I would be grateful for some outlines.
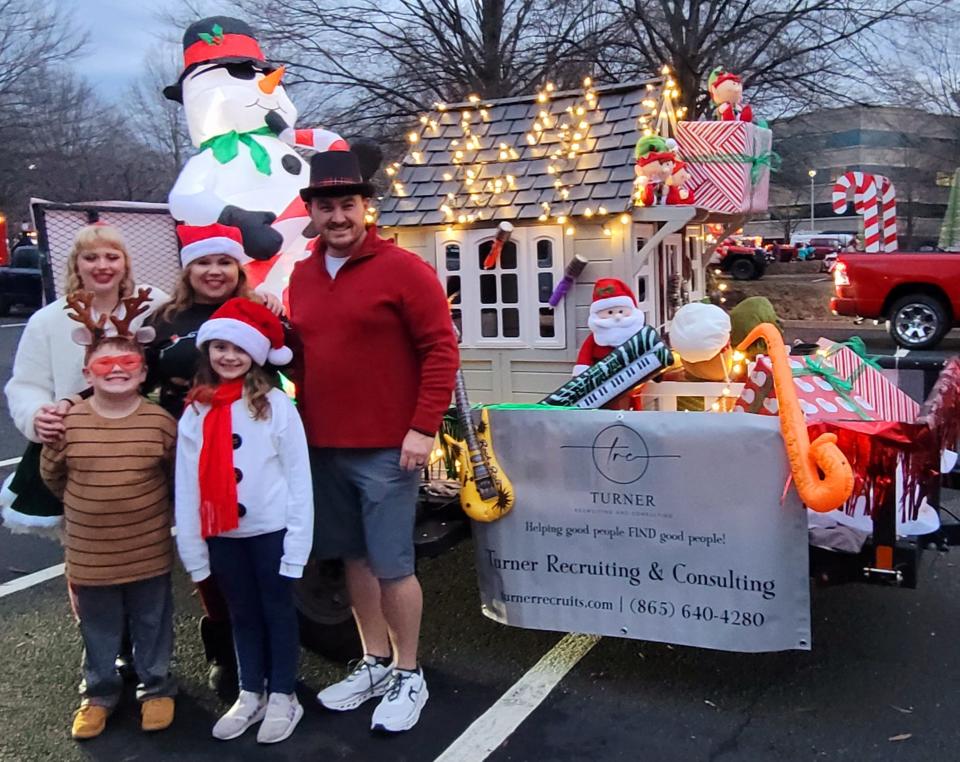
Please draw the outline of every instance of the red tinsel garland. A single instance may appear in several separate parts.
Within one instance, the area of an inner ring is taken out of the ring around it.
[[[896,468],[902,463],[904,474],[902,509],[904,519],[916,519],[922,498],[926,495],[928,486],[939,474],[941,452],[945,449],[955,449],[960,435],[960,357],[953,357],[946,363],[917,420],[912,422],[870,421],[828,421],[813,423],[807,426],[811,439],[825,432],[837,434],[839,447],[851,464],[855,476],[854,490],[844,509],[851,516],[858,498],[865,498],[865,515],[871,515],[895,487]]]

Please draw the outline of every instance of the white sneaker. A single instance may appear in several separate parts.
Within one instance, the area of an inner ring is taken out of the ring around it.
[[[304,711],[295,694],[270,693],[266,709],[266,713],[257,735],[257,741],[262,744],[277,743],[287,739],[292,733],[303,716]]]
[[[368,655],[348,665],[352,670],[346,678],[322,690],[317,696],[318,702],[326,708],[337,711],[345,711],[355,709],[370,699],[382,695],[386,692],[393,668],[393,664],[383,665],[377,662],[375,658]]]
[[[220,740],[229,740],[239,737],[250,727],[263,719],[267,709],[266,696],[249,691],[242,690],[233,706],[220,718],[214,726],[212,732],[213,736]]]
[[[418,668],[416,672],[401,670],[394,670],[384,697],[373,713],[371,729],[375,731],[400,732],[408,730],[415,726],[418,721],[421,711],[429,696],[422,669]]]

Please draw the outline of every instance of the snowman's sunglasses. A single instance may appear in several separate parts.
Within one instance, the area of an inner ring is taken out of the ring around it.
[[[196,77],[215,70],[225,69],[232,78],[242,80],[253,80],[258,73],[267,74],[274,70],[272,67],[261,66],[259,67],[249,62],[234,62],[232,63],[215,63],[207,65],[197,71],[192,75]]]

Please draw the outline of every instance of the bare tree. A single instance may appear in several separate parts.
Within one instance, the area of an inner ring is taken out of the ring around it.
[[[76,26],[65,11],[54,3],[43,0],[0,0],[0,131],[22,119],[22,110],[36,108],[40,94],[33,89],[32,84],[36,76],[75,57],[86,45],[86,36],[78,32]]]
[[[894,53],[872,69],[876,95],[885,102],[917,108],[938,113],[960,116],[960,41],[956,32],[960,27],[960,7],[944,12],[935,25],[922,24],[912,21],[901,24],[901,33],[893,37]]]
[[[274,58],[286,59],[296,64],[292,73],[301,83],[312,83],[333,123],[361,127],[387,119],[394,122],[391,128],[436,103],[462,101],[472,92],[489,99],[530,93],[548,78],[560,85],[574,84],[593,68],[604,28],[602,0],[412,0],[353,0],[347,3],[328,0],[235,0],[239,11],[257,22]]]
[[[932,12],[945,7],[953,0],[614,0],[622,17],[617,25],[604,63],[607,71],[618,79],[657,71],[663,63],[671,65],[680,86],[682,102],[692,116],[706,112],[710,105],[703,86],[711,69],[718,65],[744,76],[751,100],[765,105],[768,117],[827,100],[867,98],[855,74],[863,69],[863,57],[878,55],[885,43],[882,33],[891,23],[909,19],[917,23],[930,19]]]
[[[164,86],[176,81],[182,65],[180,53],[167,46],[155,46],[145,57],[144,72],[130,88],[128,96],[125,100],[124,114],[130,127],[135,130],[143,143],[159,154],[162,164],[160,168],[162,172],[177,174],[192,151],[182,105],[164,98],[161,93]]]

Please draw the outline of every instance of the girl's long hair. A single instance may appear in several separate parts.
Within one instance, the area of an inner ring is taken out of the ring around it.
[[[77,263],[80,253],[101,246],[106,246],[123,254],[125,270],[120,284],[118,297],[122,298],[132,294],[135,286],[133,278],[130,257],[122,235],[116,227],[104,224],[92,224],[80,228],[75,235],[72,247],[67,262],[64,293],[70,294],[89,289],[89,285],[85,286],[80,279]]]
[[[173,320],[177,314],[192,307],[196,302],[196,293],[191,284],[189,274],[191,264],[181,271],[171,299],[157,310],[157,318],[162,321],[169,322]],[[249,286],[245,270],[238,263],[238,282],[235,291],[226,298],[241,297],[262,304],[262,300]]]
[[[274,386],[268,373],[259,365],[252,363],[244,378],[244,392],[249,408],[254,420],[266,420],[270,418],[271,406],[267,395]],[[216,387],[222,381],[213,369],[209,357],[209,343],[206,343],[201,351],[197,370],[192,387],[187,398],[187,404],[197,403],[209,403]]]

